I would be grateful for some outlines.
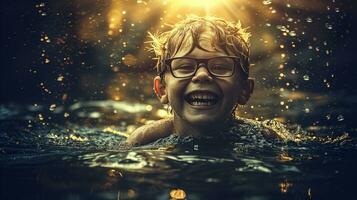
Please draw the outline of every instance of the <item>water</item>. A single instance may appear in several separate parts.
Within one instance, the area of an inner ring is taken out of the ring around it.
[[[300,143],[262,140],[258,137],[242,137],[236,141],[202,140],[173,136],[150,145],[129,149],[120,143],[125,140],[125,135],[141,123],[155,118],[152,113],[160,113],[155,106],[148,109],[147,105],[123,102],[98,101],[96,102],[82,102],[69,106],[68,108],[57,106],[55,110],[47,108],[52,105],[38,105],[32,106],[9,105],[1,107],[0,143],[1,177],[1,199],[164,199],[169,199],[173,197],[184,197],[188,199],[335,199],[354,198],[355,193],[354,184],[357,150],[355,135],[355,129],[337,126],[330,127],[322,126],[309,127],[319,139],[311,137],[305,142]],[[307,133],[298,126],[289,125],[302,134]],[[108,106],[122,114],[110,115],[111,111]]]

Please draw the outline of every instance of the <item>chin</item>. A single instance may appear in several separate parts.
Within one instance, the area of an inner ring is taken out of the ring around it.
[[[209,128],[219,124],[216,124],[223,118],[221,118],[217,116],[216,117],[212,116],[200,116],[198,115],[192,116],[193,115],[186,117],[187,122],[193,126],[196,127],[205,127]]]

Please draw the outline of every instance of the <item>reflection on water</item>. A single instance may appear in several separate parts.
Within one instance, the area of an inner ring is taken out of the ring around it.
[[[185,191],[181,189],[174,189],[170,191],[170,196],[172,200],[176,200],[185,199],[186,195]]]
[[[293,124],[283,126],[275,121],[265,121],[264,125],[277,131],[283,136],[294,135],[295,142],[267,142],[258,137],[247,138],[249,134],[236,141],[234,140],[222,142],[212,141],[198,141],[190,137],[179,139],[175,136],[167,138],[165,142],[129,149],[121,143],[137,126],[162,117],[158,112],[167,112],[157,105],[152,104],[106,101],[92,101],[90,102],[79,102],[67,107],[40,105],[23,106],[13,105],[1,106],[0,142],[1,178],[1,199],[95,199],[255,199],[321,199],[348,198],[354,193],[353,185],[357,152],[355,136],[356,130],[336,125],[308,126],[309,132],[299,125]],[[17,192],[19,188],[23,188],[21,193]]]

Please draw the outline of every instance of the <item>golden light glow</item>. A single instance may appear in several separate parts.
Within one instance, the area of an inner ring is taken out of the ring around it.
[[[107,34],[111,36],[119,33],[119,29],[122,25],[122,19],[124,14],[125,16],[126,12],[125,10],[121,10],[122,6],[120,1],[112,1],[112,5],[107,16],[108,26],[108,30]]]
[[[178,1],[177,0],[173,1],[169,1],[170,4],[175,6],[182,7],[195,7],[210,8],[218,5],[224,3],[224,0],[182,0]]]
[[[83,137],[77,136],[73,134],[70,134],[69,138],[74,141],[82,142],[87,141],[88,141],[88,138],[87,137]]]
[[[123,136],[126,137],[130,136],[129,135],[129,134],[118,130],[114,130],[114,129],[110,127],[107,127],[103,129],[103,132],[110,133]]]
[[[283,152],[281,153],[277,156],[277,160],[281,162],[286,162],[291,161],[293,160],[293,156],[292,158],[287,152]]]
[[[155,34],[168,30],[173,25],[190,15],[205,16],[212,16],[236,23],[242,21],[242,27],[249,27],[248,31],[252,33],[251,47],[252,57],[259,55],[259,62],[251,64],[271,67],[275,74],[282,75],[277,77],[279,81],[287,81],[299,77],[295,69],[289,73],[285,70],[289,68],[286,63],[292,58],[288,47],[298,48],[295,43],[284,43],[285,38],[289,41],[302,37],[308,33],[309,25],[314,19],[314,15],[303,17],[295,10],[309,10],[309,12],[327,12],[324,1],[314,1],[302,0],[298,2],[292,1],[250,0],[153,0],[149,1],[143,0],[130,1],[122,0],[113,0],[99,8],[92,7],[90,2],[82,0],[77,0],[93,10],[88,11],[80,20],[78,35],[83,43],[98,46],[105,53],[109,54],[111,71],[116,72],[125,72],[128,68],[137,69],[147,69],[152,67],[152,53],[148,52],[149,44],[144,42],[149,41],[148,32]],[[119,78],[108,87],[107,93],[113,100],[120,101],[135,97],[135,95],[128,95],[131,88],[124,77],[124,73],[117,73]],[[297,90],[289,98],[283,88],[280,93],[290,100],[302,100],[306,95],[300,95]],[[166,111],[160,110],[154,114],[160,118],[169,116]],[[42,42],[54,40],[44,33],[41,37]],[[44,52],[43,62],[49,64],[53,62]],[[258,76],[264,72],[263,68],[257,68],[254,73]],[[282,106],[283,110],[292,107],[286,101]],[[146,94],[151,95],[151,88],[147,87]],[[260,55],[270,55],[268,59]],[[61,43],[66,40],[56,39]],[[330,87],[327,82],[325,87]],[[44,88],[46,92],[51,92]]]
[[[290,188],[294,185],[287,180],[285,180],[279,184],[280,192],[283,193],[287,193],[289,189]]]
[[[180,189],[173,189],[170,191],[170,195],[171,199],[176,200],[181,200],[186,198],[186,194],[184,190]]]
[[[134,55],[130,54],[125,55],[123,58],[122,56],[122,60],[125,65],[130,67],[131,66],[135,65],[137,63],[137,59]]]
[[[161,118],[166,118],[170,116],[170,112],[169,114],[166,110],[162,109],[158,109],[156,113],[156,117],[157,116]]]

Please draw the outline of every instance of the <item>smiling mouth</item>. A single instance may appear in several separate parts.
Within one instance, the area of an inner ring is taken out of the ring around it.
[[[208,91],[195,91],[190,93],[185,96],[185,99],[190,105],[195,106],[211,106],[217,104],[219,100],[219,96],[216,94],[212,92]]]

